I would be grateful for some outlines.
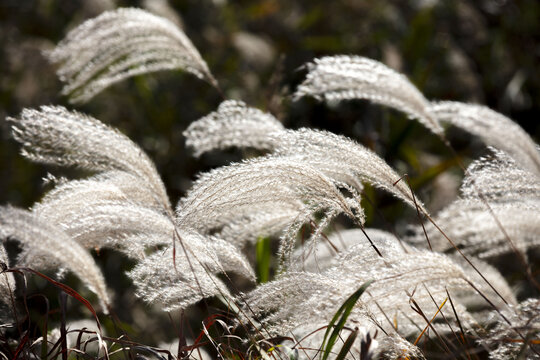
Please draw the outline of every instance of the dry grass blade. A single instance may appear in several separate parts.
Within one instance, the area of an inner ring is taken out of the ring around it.
[[[71,102],[86,102],[107,87],[132,76],[161,70],[182,69],[191,73],[217,87],[217,82],[211,74],[205,62],[184,32],[169,20],[140,9],[130,8],[123,8],[112,11],[108,11],[93,19],[88,20],[70,32],[49,55],[53,62],[61,64],[58,74],[61,80],[67,83],[62,93],[71,95]]]

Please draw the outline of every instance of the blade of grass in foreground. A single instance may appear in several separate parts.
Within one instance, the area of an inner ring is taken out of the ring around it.
[[[272,255],[271,250],[271,243],[269,237],[260,237],[257,243],[256,248],[257,277],[259,283],[263,283],[268,282],[270,275],[270,268]]]
[[[354,306],[360,297],[373,282],[375,280],[371,280],[366,282],[347,299],[338,310],[328,325],[324,337],[321,347],[322,351],[322,360],[326,360],[330,354],[333,347],[338,337],[340,332],[343,328]]]

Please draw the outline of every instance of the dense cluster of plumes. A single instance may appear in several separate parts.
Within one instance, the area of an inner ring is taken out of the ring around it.
[[[237,303],[239,323],[252,325],[255,334],[292,337],[300,357],[314,358],[325,339],[324,330],[340,307],[364,284],[371,283],[352,308],[341,332],[343,339],[362,333],[347,351],[381,358],[423,358],[418,344],[428,328],[434,341],[451,354],[462,356],[468,348],[464,335],[477,337],[493,359],[502,359],[523,351],[538,359],[538,346],[528,344],[538,333],[538,299],[519,303],[507,282],[495,267],[483,262],[512,251],[522,256],[528,249],[540,245],[540,152],[531,138],[509,119],[479,105],[428,101],[406,77],[373,60],[352,56],[318,58],[307,66],[309,72],[294,97],[310,96],[327,101],[366,99],[403,111],[444,140],[444,124],[453,124],[483,139],[493,154],[473,162],[465,172],[460,198],[432,217],[402,178],[383,159],[351,138],[312,129],[286,130],[274,116],[237,101],[225,100],[216,111],[191,124],[184,134],[195,155],[230,147],[254,148],[266,153],[260,157],[218,168],[201,175],[173,210],[164,185],[152,161],[136,144],[114,129],[88,116],[53,105],[23,112],[18,118],[10,118],[15,139],[22,144],[23,155],[34,161],[63,166],[74,166],[94,173],[89,178],[76,180],[56,179],[54,188],[28,211],[9,207],[0,207],[0,237],[21,241],[22,250],[16,263],[44,269],[59,268],[74,272],[99,298],[105,312],[111,303],[105,280],[89,251],[105,247],[119,250],[137,263],[128,273],[139,297],[166,310],[184,309],[205,298],[218,295],[229,305]],[[73,30],[50,56],[62,64],[59,73],[74,101],[85,101],[112,84],[133,75],[162,69],[181,68],[218,86],[201,57],[182,31],[169,21],[138,9],[122,9],[103,14]],[[425,231],[419,226],[414,236],[401,237],[374,229],[365,229],[361,197],[365,183],[388,192],[414,209],[427,222]],[[233,271],[254,282],[255,276],[245,251],[261,237],[278,237],[280,266],[275,279],[240,295],[227,274]],[[358,229],[341,230],[327,237],[327,227],[339,213],[349,217]],[[9,305],[15,284],[10,271],[0,276],[0,301]],[[0,262],[9,263],[4,250],[0,245]],[[301,228],[312,230],[298,242]],[[335,348],[348,344],[339,340]]]

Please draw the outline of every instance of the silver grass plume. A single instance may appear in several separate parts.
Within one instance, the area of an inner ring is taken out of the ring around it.
[[[50,191],[40,202],[34,205],[32,211],[43,219],[58,225],[69,235],[84,247],[98,249],[104,247],[110,247],[121,251],[129,257],[139,259],[144,257],[147,249],[158,245],[171,244],[173,239],[174,227],[170,217],[162,210],[161,205],[155,201],[153,192],[138,177],[122,171],[109,171],[92,176],[88,179],[63,182]]]
[[[279,207],[262,211],[247,215],[237,220],[232,221],[224,226],[219,232],[219,237],[241,249],[249,243],[253,244],[261,237],[268,237],[280,235],[290,224],[292,219],[294,219],[305,210],[304,204],[300,201],[287,204],[283,204]]]
[[[331,267],[339,265],[339,255],[341,255],[354,245],[365,240],[365,236],[361,230],[355,229],[348,229],[334,232],[307,252],[301,247],[295,250],[293,257],[296,261],[295,269],[311,272],[321,272]],[[375,239],[376,242],[380,240],[387,242],[399,241],[394,235],[382,230],[367,228],[365,230],[368,237]]]
[[[448,123],[460,128],[481,138],[486,144],[504,151],[513,157],[522,166],[536,173],[540,173],[540,152],[532,139],[520,126],[510,119],[484,106],[456,102],[445,101],[432,103],[429,110],[441,122]]]
[[[66,84],[62,94],[70,94],[72,102],[85,102],[109,86],[132,76],[161,70],[182,69],[193,74],[217,87],[217,83],[204,60],[183,31],[167,19],[137,8],[123,8],[112,11],[108,11],[83,23],[69,33],[50,54],[51,61],[61,64],[57,74]]]
[[[518,125],[510,119],[484,106],[447,101],[439,102],[429,102],[407,78],[379,62],[361,57],[341,55],[316,59],[307,65],[309,71],[305,81],[298,87],[295,97],[312,96],[320,100],[335,101],[350,99],[365,99],[397,109],[418,120],[434,133],[443,136],[442,124],[447,122],[479,137],[488,145],[504,150],[523,166],[537,173],[540,172],[540,152],[528,134]]]
[[[55,213],[46,215],[45,219],[59,225],[64,231],[85,248],[113,248],[121,251],[129,257],[139,259],[144,258],[147,251],[157,246],[171,244],[174,238],[174,225],[170,218],[157,211],[125,202],[105,201],[83,204],[78,203],[66,204]]]
[[[481,258],[490,258],[514,251],[512,244],[508,241],[508,236],[518,250],[525,251],[531,247],[540,246],[540,177],[520,165],[506,153],[492,148],[494,155],[480,159],[472,163],[468,169],[461,188],[462,197],[445,208],[435,216],[435,221],[450,238],[461,248],[463,253]],[[448,251],[454,249],[442,233],[431,224],[426,224],[427,233],[434,249],[438,251]],[[426,243],[422,228],[416,228],[416,235],[408,239],[414,243]]]
[[[384,190],[403,200],[414,208],[418,206],[420,211],[427,215],[427,211],[419,200],[415,199],[405,181],[399,181],[400,177],[387,163],[376,154],[355,141],[344,136],[334,134],[329,132],[303,128],[298,130],[288,130],[272,134],[273,139],[276,144],[274,153],[278,156],[295,156],[307,164],[316,168],[337,181],[344,182],[360,191],[362,187],[361,183],[366,182],[376,187]]]
[[[81,279],[87,287],[97,295],[105,312],[110,301],[103,276],[100,270],[91,255],[82,247],[57,227],[41,219],[28,211],[4,205],[0,210],[0,236],[3,240],[9,237],[20,241],[23,247],[21,259],[32,259],[32,263],[22,263],[34,269],[56,269],[61,267],[71,271]]]
[[[183,256],[195,257],[192,263],[196,262],[197,252],[223,244],[222,240],[210,245],[211,240],[198,236],[196,240],[202,243],[183,244],[183,239],[177,239],[178,230],[174,223],[174,215],[164,186],[154,164],[140,148],[125,136],[95,119],[60,107],[43,107],[41,111],[25,110],[20,119],[12,119],[14,135],[23,146],[23,153],[32,160],[61,165],[73,165],[86,169],[101,172],[87,179],[76,181],[62,181],[38,204],[34,205],[33,212],[48,222],[55,224],[84,247],[91,248],[111,247],[122,251],[132,258],[145,259],[150,249],[169,244],[180,240],[183,246]],[[224,247],[222,252],[213,261],[223,260],[223,268],[237,269],[241,254]],[[165,270],[174,266],[172,254],[168,261],[155,262]],[[194,278],[209,276],[203,270],[189,275]],[[214,288],[208,289],[201,286],[198,290],[203,294],[215,293]],[[31,253],[25,257],[32,261]],[[236,257],[227,260],[227,256]]]
[[[62,206],[69,206],[78,203],[82,207],[86,203],[93,203],[101,201],[124,201],[127,203],[152,209],[165,212],[161,203],[156,199],[156,195],[144,180],[137,176],[124,171],[114,170],[110,170],[92,176],[82,180],[73,180],[63,179],[55,181],[56,186],[48,192],[44,196],[39,203],[34,204],[33,209],[36,212],[40,212],[42,216],[46,216],[53,215],[55,211],[61,210]]]
[[[446,289],[450,292],[462,323],[466,326],[472,326],[475,322],[473,317],[459,301],[464,296],[470,297],[475,292],[470,286],[468,281],[474,282],[466,270],[444,255],[425,250],[419,250],[406,245],[400,245],[398,241],[390,235],[367,231],[372,238],[384,257],[374,256],[369,244],[360,240],[338,255],[337,264],[316,272],[288,272],[277,280],[260,286],[247,295],[245,299],[247,305],[271,333],[285,335],[299,327],[312,326],[312,330],[327,324],[339,306],[362,284],[369,280],[376,280],[360,298],[350,316],[351,328],[355,325],[370,328],[382,328],[388,333],[396,332],[404,336],[415,334],[426,325],[421,316],[410,311],[410,299],[414,299],[421,309],[428,314],[434,314],[447,296]],[[474,285],[491,300],[495,298],[494,292],[482,282],[478,282]],[[439,318],[434,321],[442,329],[450,330]],[[504,282],[500,284],[491,284],[496,287],[508,285]],[[452,316],[445,309],[447,319]],[[359,231],[357,236],[363,236]],[[483,306],[488,308],[487,302]]]
[[[540,199],[540,175],[530,171],[518,164],[515,159],[503,151],[490,147],[491,155],[479,159],[470,164],[467,170],[460,189],[462,197],[470,199],[478,198],[482,197],[490,202],[525,202],[529,199]]]
[[[388,242],[394,242],[399,241],[393,234],[377,229],[365,229],[365,234],[361,231],[357,229],[349,229],[336,232],[327,237],[326,241],[322,241],[314,247],[311,251],[307,252],[303,249],[299,248],[294,252],[293,257],[296,261],[296,268],[311,272],[321,272],[331,267],[339,266],[340,256],[347,252],[349,248],[360,242],[365,242],[366,235],[377,244],[379,241]],[[484,278],[496,288],[499,293],[508,303],[513,304],[517,303],[514,293],[498,270],[483,261],[476,258],[470,257],[469,259],[480,272]],[[460,256],[451,256],[451,260],[462,267],[473,283],[483,283],[485,282],[479,274],[471,268],[469,264]],[[474,307],[479,308],[485,305],[484,300],[475,294],[462,294],[460,297],[461,303],[469,307]],[[491,302],[500,306],[505,306],[503,302],[496,296]],[[405,244],[401,244],[403,251],[408,252],[409,246]]]
[[[13,125],[13,134],[15,138],[22,146],[23,155],[33,161],[64,166],[77,166],[81,168],[96,171],[121,170],[137,176],[154,192],[156,199],[165,210],[171,208],[165,188],[154,164],[142,150],[128,138],[116,130],[89,116],[74,111],[70,111],[60,106],[42,106],[40,110],[24,109],[19,118],[7,118]]]
[[[159,250],[138,263],[128,274],[137,287],[136,294],[147,302],[159,304],[165,311],[184,308],[204,298],[216,295],[223,295],[231,297],[227,288],[215,274],[229,270],[236,272],[253,280],[255,277],[250,266],[234,246],[218,239],[214,242],[209,241],[198,233],[183,231],[179,233],[183,246],[177,245],[175,260],[173,265],[173,252],[171,247],[164,250]],[[183,252],[183,248],[190,249],[189,260]]]
[[[325,210],[334,213],[342,212],[363,224],[363,213],[357,196],[352,198],[346,197],[340,192],[337,185],[346,186],[345,184],[337,184],[332,180],[316,169],[299,161],[293,157],[273,157],[269,156],[245,161],[222,167],[201,175],[187,194],[179,203],[177,207],[177,223],[180,227],[189,226],[203,231],[218,228],[234,220],[261,210],[269,210],[284,205],[290,207],[290,205],[297,206],[299,200],[304,202],[310,212],[315,212]],[[354,195],[354,190],[350,189]]]
[[[11,295],[15,289],[15,280],[12,273],[4,272],[4,269],[0,269],[0,302],[11,306]],[[5,264],[6,268],[9,267],[9,262],[8,257],[3,245],[0,243],[0,263]]]
[[[218,230],[228,224],[256,213],[278,209],[284,206],[289,209],[291,205],[295,206],[300,202],[305,203],[301,211],[290,219],[289,227],[282,239],[281,259],[287,259],[295,240],[296,232],[302,224],[312,219],[312,214],[319,212],[325,213],[321,224],[325,224],[332,218],[340,213],[345,214],[360,224],[364,222],[363,211],[361,207],[358,194],[345,184],[337,184],[318,170],[291,157],[265,157],[234,164],[216,169],[200,176],[186,196],[177,205],[177,224],[179,228],[190,227],[206,233]],[[337,186],[347,189],[354,196],[346,198]]]
[[[230,147],[251,148],[263,150],[272,150],[274,147],[273,139],[268,136],[272,132],[283,130],[282,124],[274,117],[270,114],[248,106],[241,101],[227,100],[220,104],[216,111],[192,123],[183,133],[186,139],[186,145],[192,148],[196,157],[206,152],[217,149],[225,149]]]
[[[309,129],[285,130],[279,122],[269,114],[260,111],[235,101],[226,101],[220,105],[217,111],[193,123],[184,134],[187,138],[187,144],[194,148],[196,156],[211,150],[232,147],[244,148],[249,147],[270,151],[277,156],[295,157],[309,165],[321,171],[336,181],[345,183],[359,191],[363,189],[362,182],[367,182],[379,188],[386,190],[414,207],[418,206],[422,212],[427,213],[421,202],[416,200],[416,206],[410,190],[405,181],[395,182],[401,178],[377,155],[353,140],[328,132]]]
[[[358,56],[337,55],[324,57],[316,59],[306,65],[309,71],[304,81],[298,88],[294,96],[298,98],[306,96],[312,96],[319,100],[334,101],[357,99],[365,99],[400,110],[408,114],[411,118],[415,118],[434,133],[441,135],[443,130],[438,121],[428,110],[429,102],[422,94],[405,76],[374,60]]]
[[[536,247],[540,245],[540,200],[521,202],[517,201],[509,203],[490,203],[491,212],[482,200],[460,199],[451,204],[436,215],[434,220],[446,234],[457,246],[462,248],[462,252],[469,255],[474,255],[480,258],[490,258],[514,251],[507,238],[507,234],[518,249],[525,251],[531,247]],[[434,251],[448,251],[454,248],[440,232],[430,224],[426,224],[427,233]],[[418,229],[418,235],[410,240],[417,243],[426,242],[422,231]]]
[[[522,359],[536,360],[540,359],[540,345],[537,340],[540,335],[540,300],[531,298],[522,302],[517,306],[502,312],[511,325],[498,313],[493,312],[493,317],[497,318],[499,321],[496,327],[491,330],[486,338],[479,341],[492,349],[488,357],[493,360]]]

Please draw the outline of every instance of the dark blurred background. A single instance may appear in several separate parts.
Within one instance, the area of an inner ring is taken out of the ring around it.
[[[61,40],[71,28],[103,11],[122,6],[139,6],[168,17],[182,27],[207,62],[228,98],[239,99],[274,114],[288,127],[310,126],[350,136],[377,152],[400,173],[411,174],[411,184],[433,212],[455,198],[462,174],[451,154],[432,134],[400,113],[362,101],[349,101],[332,107],[307,98],[293,103],[290,96],[305,75],[303,64],[319,56],[337,54],[356,54],[376,59],[405,74],[430,99],[453,100],[484,104],[514,119],[538,141],[540,137],[540,20],[540,2],[536,0],[445,0],[373,1],[361,0],[275,0],[253,1],[201,0],[170,1],[58,0],[0,0],[0,203],[28,207],[43,195],[42,179],[47,173],[66,174],[66,170],[32,164],[19,155],[19,147],[10,137],[9,127],[4,120],[6,116],[17,116],[23,108],[51,104],[63,105],[86,113],[121,130],[142,147],[156,163],[174,204],[188,188],[197,173],[241,158],[246,155],[234,150],[210,154],[195,160],[185,147],[182,132],[191,122],[215,110],[223,98],[213,87],[180,70],[139,76],[108,88],[87,104],[73,107],[60,93],[62,86],[43,54]],[[404,207],[389,197],[367,188],[373,206],[366,204],[369,226],[408,221],[414,216],[414,211],[403,217]],[[466,133],[450,129],[448,135],[459,156],[466,162],[486,152],[485,146]],[[150,322],[145,308],[129,306],[131,313],[120,314],[122,319],[132,316],[141,327]],[[106,273],[122,272],[123,263],[102,260]],[[82,175],[68,170],[70,176]]]

